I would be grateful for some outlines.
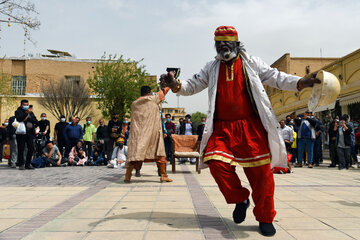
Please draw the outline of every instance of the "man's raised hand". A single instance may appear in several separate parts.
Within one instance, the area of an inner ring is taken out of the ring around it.
[[[298,80],[297,87],[299,91],[305,88],[309,87],[313,87],[315,83],[320,84],[321,82],[322,81],[316,78],[317,73],[312,73],[309,77],[305,78],[305,77]]]
[[[175,78],[174,77],[174,73],[172,72],[168,72],[170,73],[164,74],[161,75],[159,81],[160,79],[161,88],[169,87],[171,89],[175,89],[177,87],[177,83]]]

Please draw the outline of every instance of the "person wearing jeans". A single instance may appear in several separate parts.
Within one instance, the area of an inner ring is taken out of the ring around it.
[[[315,132],[316,120],[315,120],[311,118],[310,119],[311,113],[307,111],[307,112],[304,113],[303,119],[296,118],[295,121],[299,123],[300,125],[298,132],[298,163],[294,166],[297,167],[302,167],[302,161],[304,153],[304,150],[306,150],[308,158],[308,167],[312,169],[313,159],[313,155],[314,143],[316,136]]]

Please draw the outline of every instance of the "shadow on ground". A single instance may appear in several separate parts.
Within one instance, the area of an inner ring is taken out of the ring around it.
[[[98,221],[93,222],[88,225],[94,227],[104,222],[111,221],[117,219],[142,220],[151,220],[149,221],[165,225],[174,229],[179,230],[193,229],[198,226],[194,226],[194,221],[189,221],[195,217],[193,216],[197,217],[200,222],[201,226],[199,226],[205,233],[206,231],[213,232],[221,232],[224,239],[232,239],[235,237],[230,234],[232,232],[225,227],[224,226],[226,225],[221,218],[201,214],[196,216],[192,214],[177,213],[167,212],[133,212],[135,213],[120,214],[107,217]],[[258,226],[245,226],[237,225],[238,229],[236,230],[241,232],[241,238],[246,238],[250,236],[245,232],[258,232]],[[228,224],[234,224],[229,218]],[[125,207],[122,209],[126,209]],[[156,213],[156,217],[154,216]]]

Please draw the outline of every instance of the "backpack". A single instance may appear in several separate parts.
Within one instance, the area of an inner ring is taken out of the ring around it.
[[[46,157],[40,157],[33,159],[32,163],[31,163],[34,168],[42,168],[46,167]]]

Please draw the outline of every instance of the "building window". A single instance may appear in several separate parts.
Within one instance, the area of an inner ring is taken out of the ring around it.
[[[12,91],[14,95],[25,95],[26,83],[26,76],[13,76],[12,79]]]
[[[168,113],[172,113],[172,110],[170,109],[169,108]]]
[[[69,83],[75,83],[79,84],[80,82],[80,76],[65,76],[66,82]]]

